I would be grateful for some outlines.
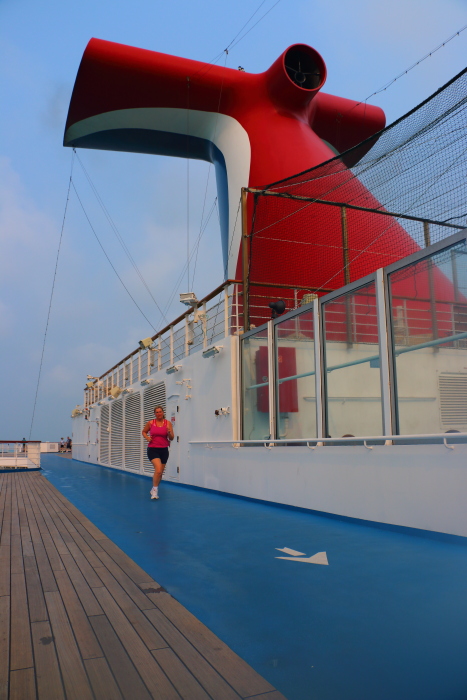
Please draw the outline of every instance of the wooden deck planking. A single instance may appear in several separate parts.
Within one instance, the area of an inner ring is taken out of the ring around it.
[[[227,700],[238,700],[240,696],[235,691],[222,677],[206,660],[192,644],[187,640],[182,631],[178,629],[164,616],[160,610],[155,608],[146,612],[146,614],[167,641],[170,646],[183,662],[184,664],[212,698],[220,698]]]
[[[68,615],[82,658],[85,660],[102,657],[103,653],[101,648],[93,631],[92,627],[69,577],[66,571],[57,571],[55,574],[60,593]]]
[[[122,700],[122,696],[117,684],[113,676],[107,661],[105,658],[96,658],[94,659],[89,659],[84,662],[95,698],[99,700]]]
[[[53,636],[55,642],[67,699],[80,700],[92,700],[93,695],[85,669],[65,607],[60,595],[59,591],[45,592],[45,594]]]
[[[267,700],[284,700],[283,696],[234,653],[110,540],[38,472],[0,474],[0,700],[28,699],[133,700],[156,698],[168,700],[236,700],[262,696]]]
[[[55,642],[49,621],[44,621],[31,624],[32,633],[35,665],[35,672],[38,695],[49,700],[64,700],[65,696],[60,671]]]
[[[117,603],[146,645],[150,651],[163,648],[167,646],[166,642],[161,636],[136,604],[112,575],[108,569],[102,567],[98,569],[101,578]]]
[[[179,629],[183,629],[183,634],[200,653],[238,693],[242,697],[268,692],[275,689],[271,685],[239,657],[175,599],[167,593],[163,592],[157,594],[147,593],[153,599],[157,597],[157,606],[165,616]]]
[[[26,585],[29,611],[29,617],[31,623],[46,621],[48,617],[44,595],[38,570],[35,558],[34,556],[25,556],[24,561]]]
[[[155,658],[163,670],[171,681],[182,698],[190,698],[190,700],[209,700],[210,697],[200,684],[178,657],[171,648],[166,647],[161,649],[154,650],[152,653]]]
[[[10,545],[0,545],[0,596],[9,596],[10,592],[10,559],[11,561]]]
[[[10,677],[9,700],[35,700],[36,696],[35,676],[34,668],[32,668],[18,670],[11,672]]]
[[[90,620],[97,637],[105,653],[107,660],[122,694],[125,700],[149,700],[151,696],[144,685],[131,660],[124,648],[106,616],[104,615],[90,617]]]
[[[10,596],[4,595],[0,597],[0,700],[7,700],[8,695],[9,661],[10,637]]]
[[[10,671],[33,667],[33,658],[27,597],[24,573],[17,574],[11,573],[11,594],[10,598],[11,608],[10,639]]]

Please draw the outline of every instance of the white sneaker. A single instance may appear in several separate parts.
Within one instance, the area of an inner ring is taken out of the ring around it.
[[[159,499],[158,492],[158,487],[153,487],[151,490],[151,500],[158,499]]]

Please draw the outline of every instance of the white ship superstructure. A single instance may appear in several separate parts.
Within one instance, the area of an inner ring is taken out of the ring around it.
[[[382,270],[242,334],[236,305],[239,289],[226,283],[216,300],[210,298],[191,308],[164,332],[152,338],[151,347],[136,350],[110,370],[87,385],[84,404],[73,411],[73,458],[150,477],[154,468],[147,459],[141,430],[158,403],[163,405],[176,430],[164,478],[175,482],[341,516],[456,535],[467,536],[463,494],[467,486],[466,458],[467,454],[467,301],[463,295],[467,274],[466,232],[461,232]],[[409,279],[419,283],[436,269],[439,274],[431,299],[401,297],[399,282]],[[452,291],[451,302],[442,293],[443,281]]]

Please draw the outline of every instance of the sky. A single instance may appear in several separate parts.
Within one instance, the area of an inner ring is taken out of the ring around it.
[[[73,152],[62,145],[67,110],[81,56],[89,39],[94,37],[202,61],[211,61],[228,45],[258,7],[258,12],[244,30],[253,29],[220,61],[233,69],[240,65],[250,72],[264,72],[291,43],[307,43],[321,52],[329,74],[323,91],[356,100],[364,100],[467,24],[467,0],[330,0],[318,3],[312,0],[235,0],[180,0],[176,3],[144,0],[81,0],[76,4],[55,0],[0,0],[0,289],[0,356],[2,399],[0,405],[0,440],[14,440],[29,436],[51,292],[70,179]],[[73,165],[73,182],[92,224],[116,270],[152,325],[144,319],[122,286],[96,240],[72,188],[69,195],[31,438],[54,441],[71,434],[71,410],[82,401],[86,374],[101,375],[136,347],[139,339],[151,335],[166,323],[122,250],[84,174],[81,162],[150,289],[169,320],[182,313],[178,292],[194,291],[200,299],[223,281],[219,224],[215,210],[201,238],[193,282],[190,291],[186,274],[180,277],[186,262],[187,226],[191,250],[200,232],[205,193],[205,216],[216,197],[214,170],[206,163],[155,156],[82,150]],[[465,67],[467,52],[467,29],[384,91],[368,100],[384,109],[388,124],[404,114]]]

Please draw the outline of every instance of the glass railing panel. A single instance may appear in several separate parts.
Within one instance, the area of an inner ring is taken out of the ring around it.
[[[313,313],[309,311],[277,324],[275,328],[276,351],[277,401],[277,437],[283,439],[316,437],[316,426],[315,362],[314,357],[314,336]]]
[[[327,436],[332,437],[381,435],[383,431],[378,335],[375,284],[371,283],[323,304],[324,334],[324,360]]]
[[[392,326],[396,403],[398,430],[399,434],[422,434],[455,431],[467,431],[467,249],[464,241],[453,247],[442,251],[394,272],[389,275],[390,317]]]
[[[270,438],[269,417],[269,386],[268,357],[268,344],[267,329],[263,329],[257,333],[246,338],[241,342],[242,362],[243,426],[243,439],[248,440],[258,439],[262,440]]]

